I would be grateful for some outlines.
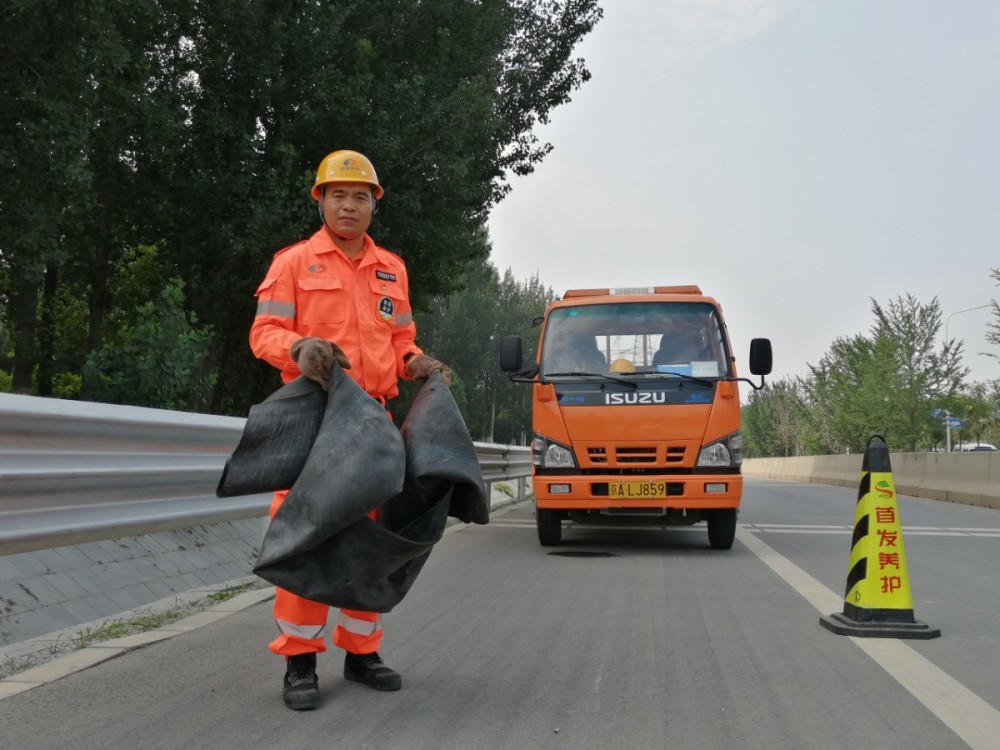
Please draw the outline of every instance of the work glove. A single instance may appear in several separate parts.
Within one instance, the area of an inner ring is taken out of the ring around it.
[[[324,390],[328,390],[331,368],[335,359],[343,369],[351,369],[351,363],[342,350],[335,343],[316,337],[305,337],[297,340],[290,347],[290,356],[296,363],[304,376],[320,384]]]
[[[440,371],[447,385],[451,386],[452,374],[451,369],[438,360],[423,354],[412,357],[406,364],[406,372],[415,380],[426,380],[434,371]]]

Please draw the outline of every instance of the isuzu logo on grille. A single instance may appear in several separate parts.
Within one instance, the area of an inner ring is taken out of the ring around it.
[[[666,392],[660,391],[642,391],[644,392],[614,393],[605,393],[605,403],[610,405],[633,404],[661,404],[666,403]]]

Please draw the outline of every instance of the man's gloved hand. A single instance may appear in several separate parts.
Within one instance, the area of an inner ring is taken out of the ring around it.
[[[413,357],[407,362],[406,369],[407,373],[415,380],[424,380],[436,371],[440,371],[447,385],[451,385],[452,372],[451,369],[439,361],[427,355],[420,354]]]
[[[351,369],[351,363],[344,353],[335,343],[316,337],[305,337],[297,340],[290,346],[290,356],[296,363],[304,376],[320,384],[324,389],[328,391],[331,368],[335,359],[343,369]]]

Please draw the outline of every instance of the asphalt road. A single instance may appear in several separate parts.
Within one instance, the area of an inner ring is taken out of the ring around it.
[[[0,745],[4,750],[125,748],[371,748],[379,750],[542,748],[817,749],[1000,748],[1000,511],[903,498],[899,502],[917,617],[944,632],[935,640],[856,639],[836,635],[819,626],[819,615],[841,610],[856,492],[840,488],[748,480],[736,545],[729,551],[710,550],[704,526],[678,530],[569,528],[557,549],[538,546],[530,504],[496,515],[488,527],[461,527],[440,542],[407,599],[385,618],[384,658],[404,675],[402,691],[381,694],[341,679],[342,654],[333,650],[320,656],[319,671],[324,703],[316,712],[292,713],[280,701],[282,662],[264,648],[274,633],[269,603],[259,604],[193,631],[150,645],[0,702]]]

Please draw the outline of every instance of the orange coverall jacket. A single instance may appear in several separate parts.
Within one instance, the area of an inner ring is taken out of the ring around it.
[[[407,379],[403,357],[424,353],[414,342],[416,332],[409,300],[407,271],[402,258],[377,246],[366,233],[362,252],[352,260],[343,253],[323,227],[308,239],[276,252],[268,273],[256,292],[258,307],[250,333],[250,345],[255,355],[279,369],[283,382],[288,383],[301,373],[289,354],[290,345],[300,337],[313,336],[335,342],[344,352],[353,366],[345,371],[363,390],[384,402],[398,395],[397,376]]]

